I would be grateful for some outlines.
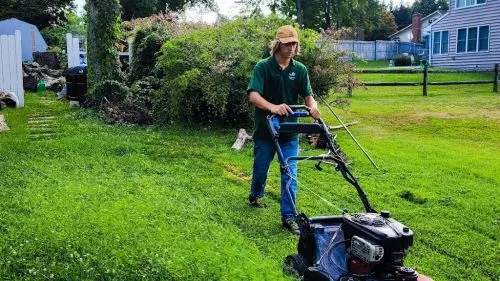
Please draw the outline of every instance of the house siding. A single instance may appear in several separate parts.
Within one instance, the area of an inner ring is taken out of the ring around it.
[[[455,8],[455,0],[451,0],[449,13],[438,22],[431,27],[431,32],[449,31],[449,49],[448,54],[431,54],[431,65],[437,67],[457,68],[466,69],[492,69],[495,63],[500,63],[500,0],[487,0],[486,4],[470,7],[458,9]],[[490,26],[489,45],[489,51],[485,52],[469,53],[457,53],[457,37],[458,29],[471,27],[484,26],[486,25]]]

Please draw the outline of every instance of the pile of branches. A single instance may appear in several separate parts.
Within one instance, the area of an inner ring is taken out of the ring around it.
[[[105,117],[107,122],[115,124],[131,124],[148,125],[153,124],[154,120],[150,113],[142,108],[130,102],[104,102],[100,107],[100,111]]]
[[[25,90],[32,91],[37,91],[37,85],[40,80],[44,80],[46,89],[48,89],[57,92],[61,90],[65,84],[65,79],[63,76],[63,70],[55,70],[40,66],[38,63],[35,62],[31,63],[23,63],[23,85]]]

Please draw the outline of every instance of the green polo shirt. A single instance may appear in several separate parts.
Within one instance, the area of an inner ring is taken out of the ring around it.
[[[280,104],[285,103],[289,105],[294,105],[299,103],[299,96],[304,98],[312,94],[312,90],[309,79],[307,68],[301,63],[292,59],[289,64],[285,69],[281,69],[274,56],[271,56],[258,62],[255,67],[247,91],[247,95],[252,91],[258,92],[266,101],[275,104]],[[265,110],[255,107],[255,131],[252,137],[262,139],[271,139],[266,123],[266,116],[271,113]],[[283,135],[279,137],[282,139],[290,139],[296,137],[296,133],[292,135]],[[297,118],[288,117],[285,121],[290,122],[297,122]]]

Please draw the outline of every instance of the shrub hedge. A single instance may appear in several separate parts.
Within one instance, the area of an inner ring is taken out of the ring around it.
[[[394,57],[394,65],[397,66],[411,66],[411,60],[410,56],[399,54]]]
[[[162,46],[170,37],[171,31],[167,26],[162,25],[158,26],[151,26],[139,29],[135,34],[133,42],[132,55],[133,58],[131,66],[130,77],[133,81],[139,80],[140,78],[152,75],[158,54]]]
[[[246,90],[253,68],[259,60],[269,56],[268,44],[274,37],[276,29],[280,26],[290,22],[272,15],[265,18],[240,19],[218,26],[206,27],[166,42],[163,46],[155,68],[155,75],[161,79],[162,88],[158,93],[158,100],[162,100],[162,107],[155,112],[156,118],[163,121],[180,119],[192,122],[232,124],[248,124],[252,119],[253,111],[248,102]],[[309,68],[311,83],[316,94],[325,95],[333,84],[340,82],[350,69],[348,64],[339,60],[340,55],[332,51],[326,51],[323,47],[318,45],[319,34],[311,30],[303,30],[298,33],[303,53],[296,58]]]

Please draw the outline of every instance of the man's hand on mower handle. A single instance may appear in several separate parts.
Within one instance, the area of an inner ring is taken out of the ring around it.
[[[293,113],[293,111],[288,105],[283,103],[284,104],[274,105],[271,108],[271,113],[275,114],[279,116],[288,116],[288,115]]]
[[[311,107],[309,113],[311,116],[312,117],[317,120],[321,118],[321,114],[319,110],[315,107]]]

